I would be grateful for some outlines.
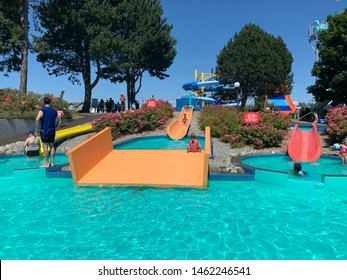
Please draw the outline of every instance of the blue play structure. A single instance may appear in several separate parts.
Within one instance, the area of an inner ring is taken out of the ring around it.
[[[214,99],[209,97],[205,97],[193,96],[185,95],[180,98],[181,99],[176,99],[176,107],[175,111],[181,111],[183,107],[189,104],[192,106],[194,106],[194,110],[196,111],[200,111],[201,108],[208,104],[221,104],[221,103]]]
[[[281,112],[281,113],[288,114],[294,113],[294,112],[296,108],[292,101],[290,97],[290,95],[284,95],[280,94],[282,95],[278,95],[271,97],[267,98],[266,102],[268,103],[266,104],[273,104],[277,109],[277,110]]]
[[[187,91],[197,91],[202,90],[205,92],[215,92],[219,89],[228,90],[233,90],[235,86],[229,86],[224,84],[219,81],[214,77],[210,77],[212,78],[206,79],[205,81],[197,80],[199,81],[189,82],[183,84],[182,88]]]
[[[218,77],[213,73],[212,74],[208,73],[203,73],[198,77],[196,69],[195,72],[195,81],[183,84],[182,88],[187,91],[189,91],[189,94],[183,96],[179,99],[176,99],[176,111],[180,111],[182,108],[188,104],[195,107],[193,109],[198,111],[203,107],[208,104],[221,104],[228,105],[211,97],[200,96],[202,93],[209,92],[216,92],[220,89],[225,90],[234,90],[235,88],[233,85],[231,86],[223,83],[219,81]]]

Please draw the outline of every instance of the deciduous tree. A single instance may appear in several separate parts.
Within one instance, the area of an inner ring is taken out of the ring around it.
[[[38,52],[37,59],[48,71],[50,75],[68,75],[68,79],[73,83],[80,83],[79,75],[82,75],[85,92],[84,101],[82,111],[89,112],[92,94],[92,90],[97,84],[101,76],[102,59],[108,55],[109,50],[115,51],[112,42],[115,37],[111,31],[111,27],[116,15],[114,5],[117,1],[90,0],[51,0],[40,2],[35,8],[39,20],[36,27],[42,33],[42,37],[34,36],[34,51]],[[95,74],[92,78],[92,70],[95,70]]]
[[[148,72],[151,77],[155,77],[162,79],[168,77],[167,70],[171,65],[176,54],[175,46],[177,41],[170,34],[172,26],[167,23],[165,18],[162,17],[163,11],[159,0],[127,0],[117,7],[119,25],[113,27],[113,32],[117,34],[119,41],[115,44],[118,51],[114,51],[105,62],[106,66],[103,77],[109,79],[113,82],[126,82],[127,86],[127,96],[128,106],[134,102],[137,94],[141,88],[143,73]]]

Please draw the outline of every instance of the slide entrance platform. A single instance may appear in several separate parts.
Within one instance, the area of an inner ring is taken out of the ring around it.
[[[208,183],[208,164],[211,151],[210,128],[206,126],[205,135],[205,150],[195,153],[189,153],[185,150],[120,150],[114,149],[112,141],[111,128],[106,128],[84,142],[67,152],[70,164],[72,176],[75,185],[84,186],[142,186],[165,187],[181,187],[206,188]]]

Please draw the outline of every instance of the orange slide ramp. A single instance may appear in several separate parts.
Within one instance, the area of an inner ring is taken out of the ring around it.
[[[301,130],[297,123],[293,130],[292,135],[289,141],[288,146],[288,153],[293,161],[302,162],[314,162],[318,160],[321,155],[322,150],[319,136],[318,131],[316,125],[313,125],[312,129],[308,130]]]
[[[205,135],[205,149],[199,153],[187,153],[186,150],[118,150],[113,148],[111,132],[111,128],[106,128],[69,151],[67,153],[69,160],[74,184],[82,186],[147,186],[170,187],[183,187],[206,188],[208,183],[208,164],[211,151],[210,128],[206,126]]]
[[[285,94],[285,99],[287,102],[292,111],[290,112],[293,113],[294,113],[296,109],[296,107],[291,99],[289,94],[287,94],[286,96]]]
[[[186,136],[188,132],[189,127],[192,120],[193,114],[193,108],[186,110],[183,107],[182,109],[179,117],[170,124],[168,125],[166,130],[169,137],[174,140],[178,140]],[[186,123],[183,122],[184,116],[185,113],[186,115],[186,119],[187,119]]]

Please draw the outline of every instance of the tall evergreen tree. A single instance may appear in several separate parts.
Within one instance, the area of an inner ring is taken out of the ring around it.
[[[235,34],[234,36],[221,51],[217,57],[217,72],[222,79],[238,81],[240,83],[241,95],[241,109],[245,106],[246,102],[249,97],[262,97],[265,95],[273,93],[276,89],[290,93],[293,81],[293,76],[291,72],[291,67],[293,59],[281,37],[276,38],[262,30],[259,26],[252,24],[247,24],[242,28],[240,32]]]
[[[319,60],[314,65],[311,74],[317,78],[314,85],[307,87],[308,93],[312,93],[317,101],[333,100],[339,103],[343,103],[347,104],[347,8],[341,13],[333,16],[329,16],[327,20],[328,24],[328,29],[323,31],[319,34],[319,41],[317,47],[319,51]]]
[[[28,19],[29,7],[29,0],[11,0],[13,1],[0,0],[0,55],[2,56],[2,60],[0,60],[0,71],[4,71],[6,76],[10,71],[20,71],[20,79],[19,88],[20,92],[25,93],[27,92],[28,61],[29,43],[29,23]],[[34,0],[30,2],[35,2]]]
[[[162,79],[169,76],[165,72],[172,63],[176,53],[175,47],[176,41],[170,34],[172,26],[166,23],[166,19],[162,17],[163,11],[161,5],[160,0],[125,0],[117,7],[118,19],[118,24],[113,28],[113,32],[118,35],[118,40],[115,45],[118,52],[115,51],[104,61],[107,67],[104,70],[103,77],[109,79],[113,82],[126,82],[127,86],[127,95],[128,107],[134,102],[142,84],[143,73],[148,72],[150,76]]]
[[[89,112],[92,94],[92,90],[97,84],[101,76],[101,65],[103,57],[109,55],[108,50],[114,51],[113,43],[114,35],[111,31],[112,22],[115,22],[115,9],[111,2],[115,3],[118,1],[95,0],[49,0],[40,2],[35,8],[39,21],[37,28],[42,33],[42,37],[34,36],[34,51],[38,53],[37,59],[48,71],[50,75],[68,75],[68,79],[73,83],[80,83],[79,75],[81,74],[83,80],[85,92],[84,101],[82,111]],[[92,82],[92,72],[95,68],[95,76]]]
[[[6,1],[8,0],[0,0],[0,72],[2,72],[6,75],[13,71],[19,71],[21,63],[21,50],[20,45],[21,31],[21,27],[18,7],[19,7],[21,0]]]

